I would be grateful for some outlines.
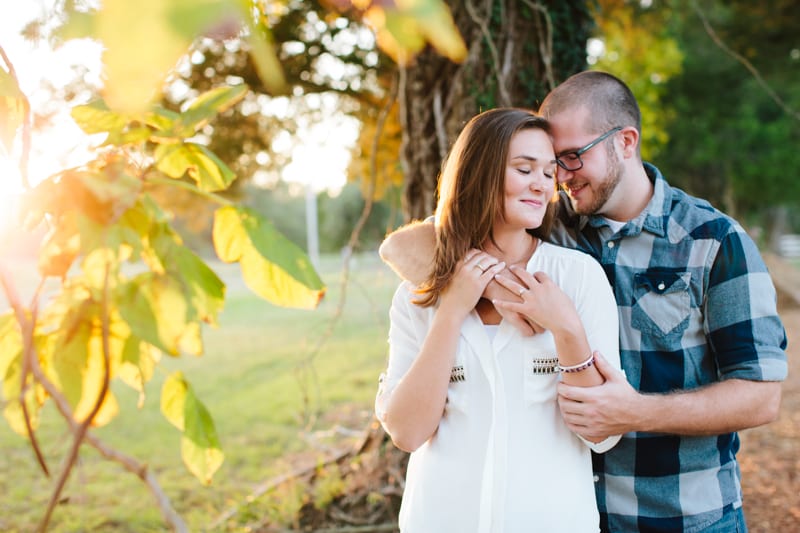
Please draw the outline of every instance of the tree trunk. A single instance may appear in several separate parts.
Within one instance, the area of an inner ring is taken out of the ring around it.
[[[586,67],[586,41],[593,23],[585,1],[477,0],[468,1],[452,0],[449,4],[455,22],[469,50],[467,59],[458,65],[428,49],[418,56],[414,64],[402,69],[399,94],[403,139],[401,161],[405,175],[404,211],[406,222],[424,218],[432,213],[435,207],[437,182],[441,164],[455,138],[468,120],[480,111],[503,106],[516,106],[536,109],[544,96],[555,84]]]

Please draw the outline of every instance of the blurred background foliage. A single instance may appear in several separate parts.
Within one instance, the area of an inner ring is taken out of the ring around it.
[[[635,91],[643,111],[643,156],[658,165],[671,183],[708,200],[763,236],[763,245],[771,235],[800,230],[800,181],[796,177],[800,164],[800,4],[793,0],[765,0],[756,4],[745,0],[596,0],[538,4],[521,0],[520,6],[546,8],[556,29],[574,20],[590,33],[584,55],[554,68],[555,83],[582,68],[603,69],[623,78]],[[227,84],[245,82],[253,89],[246,98],[205,127],[203,134],[210,148],[232,168],[239,178],[228,194],[247,197],[248,204],[267,213],[283,232],[301,246],[306,243],[304,188],[284,182],[280,172],[291,160],[291,148],[309,125],[331,119],[330,107],[323,104],[323,98],[334,98],[336,113],[350,121],[332,127],[330,135],[337,135],[339,126],[358,128],[348,172],[349,185],[340,190],[317,191],[322,251],[332,251],[344,245],[368,195],[376,202],[357,246],[372,250],[388,229],[402,223],[410,208],[403,199],[404,175],[400,157],[403,125],[392,92],[398,66],[376,47],[374,35],[356,15],[331,9],[331,3],[310,0],[273,3],[280,8],[269,14],[272,34],[288,87],[286,95],[272,95],[259,78],[244,40],[207,38],[198,41],[165,85],[161,104],[176,109],[200,92]],[[203,248],[210,230],[197,214],[202,207],[188,201],[174,210],[181,224],[193,233],[192,246]],[[74,103],[97,89],[81,83],[78,71],[74,83],[52,88],[55,99]],[[47,37],[48,22],[43,20],[25,29],[31,37]],[[448,4],[456,21],[467,4],[453,0]],[[514,104],[536,107],[538,101]],[[382,108],[391,112],[380,122]],[[583,10],[592,15],[587,27]],[[543,95],[545,87],[529,93]],[[498,103],[479,101],[481,107]],[[513,65],[522,72],[526,65]]]

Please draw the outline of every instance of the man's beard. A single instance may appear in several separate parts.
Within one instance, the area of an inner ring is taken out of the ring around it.
[[[620,182],[622,173],[622,166],[613,147],[609,145],[606,150],[608,165],[606,174],[602,182],[592,191],[593,195],[591,203],[577,206],[573,203],[573,207],[576,213],[580,215],[584,215],[601,214],[604,207]]]

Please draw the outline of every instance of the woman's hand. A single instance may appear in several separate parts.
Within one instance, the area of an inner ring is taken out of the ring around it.
[[[542,272],[530,273],[521,267],[512,265],[508,268],[517,278],[516,280],[499,274],[495,276],[495,280],[507,289],[521,298],[521,302],[500,299],[492,300],[496,308],[519,313],[524,316],[527,320],[553,332],[568,328],[581,321],[572,301],[551,278]]]
[[[485,252],[472,248],[458,264],[455,272],[448,286],[441,294],[441,300],[439,309],[465,317],[474,309],[486,287],[505,267],[505,263]]]

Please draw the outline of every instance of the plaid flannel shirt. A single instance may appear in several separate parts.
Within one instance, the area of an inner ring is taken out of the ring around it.
[[[559,220],[553,232],[553,242],[589,253],[601,263],[614,290],[619,312],[621,364],[630,383],[641,392],[657,393],[696,388],[728,378],[780,382],[787,374],[785,331],[776,311],[776,292],[755,243],[734,220],[713,208],[710,204],[669,186],[655,166],[644,164],[648,175],[654,183],[654,194],[644,212],[614,233],[602,216],[579,217],[571,211],[568,199],[562,194]],[[597,496],[603,532],[697,532],[719,520],[726,511],[742,506],[739,466],[735,457],[740,444],[737,433],[708,436],[687,436],[634,432],[624,435],[619,444],[604,455],[593,455]]]

